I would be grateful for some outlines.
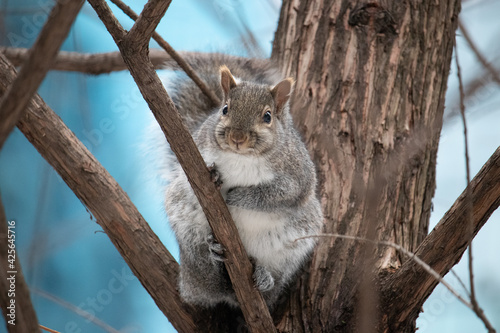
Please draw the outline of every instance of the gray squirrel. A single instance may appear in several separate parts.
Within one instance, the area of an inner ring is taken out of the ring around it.
[[[320,204],[316,194],[316,176],[315,167],[298,133],[294,128],[289,110],[289,99],[293,86],[293,80],[289,78],[277,82],[277,74],[270,66],[221,57],[203,60],[192,60],[192,66],[222,101],[220,106],[215,107],[188,78],[178,78],[171,84],[170,94],[185,123],[190,131],[207,165],[212,165],[213,180],[218,182],[244,246],[254,266],[253,276],[256,287],[261,291],[268,306],[272,309],[283,290],[308,259],[317,241],[313,237],[297,240],[302,237],[320,233],[323,219]],[[224,302],[237,308],[238,304],[224,265],[223,249],[215,240],[202,210],[178,162],[174,159],[170,166],[165,204],[167,215],[180,247],[180,266],[179,289],[182,298],[188,303],[206,307],[211,307]]]

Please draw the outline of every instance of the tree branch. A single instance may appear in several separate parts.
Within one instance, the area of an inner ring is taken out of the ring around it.
[[[474,78],[469,81],[464,90],[465,97],[464,104],[467,106],[476,106],[495,94],[495,88],[490,85],[494,80],[492,72],[483,67],[482,69],[476,73]],[[460,115],[460,98],[459,96],[448,103],[447,112],[443,121],[445,125],[451,122],[455,118]],[[494,63],[498,62],[500,57],[497,57],[491,60],[491,66],[495,69]],[[490,111],[487,108],[481,111],[483,114]]]
[[[59,0],[52,9],[47,21],[30,51],[28,58],[22,67],[16,79],[4,95],[0,102],[0,148],[2,147],[8,135],[16,125],[32,96],[34,95],[46,74],[61,45],[66,37],[70,29],[72,24],[83,4],[83,0],[75,0],[67,1]]]
[[[25,281],[17,254],[17,250],[13,252],[14,258],[14,266],[7,260],[11,259],[9,249],[16,250],[8,245],[15,244],[15,225],[13,223],[14,229],[11,229],[11,234],[14,238],[9,238],[8,224],[3,205],[0,198],[0,307],[3,311],[8,332],[12,333],[19,332],[40,332],[37,317],[31,301],[29,289]],[[14,325],[8,323],[13,318],[8,316],[10,312],[11,300],[15,300],[14,307]],[[16,295],[9,295],[9,290],[11,290],[11,282],[15,285],[14,291]],[[8,242],[8,238],[12,240],[12,243]],[[9,280],[13,276],[15,280]]]
[[[470,296],[472,308],[475,313],[483,322],[489,333],[494,333],[495,331],[491,324],[485,315],[477,300],[475,289],[473,267],[472,241],[474,237],[474,225],[472,215],[473,204],[469,186],[470,182],[470,165],[469,154],[468,135],[464,101],[465,97],[461,72],[461,68],[459,62],[458,51],[456,47],[456,39],[455,41],[455,56],[457,71],[457,76],[459,84],[460,106],[460,111],[464,129],[465,163],[466,161],[466,183],[467,185],[465,194],[467,198],[466,202],[465,215],[468,221],[468,230],[469,234],[468,247],[468,258],[470,290]]]
[[[129,70],[120,52],[114,52],[93,54],[89,54],[74,52],[60,51],[52,64],[51,69],[65,71],[73,71],[91,74],[105,74],[116,71]],[[265,68],[269,68],[269,59],[251,59],[244,57],[233,56],[224,54],[211,53],[191,52],[177,52],[188,63],[212,63],[214,58],[223,57],[225,64],[231,67],[239,67],[244,66],[255,70]],[[161,69],[182,70],[183,68],[169,55],[159,49],[151,49],[149,52],[149,58],[151,62],[156,69]],[[15,66],[21,65],[28,55],[29,49],[23,48],[0,47],[0,52]]]
[[[60,51],[51,66],[51,70],[69,71],[73,71],[97,75],[110,73],[116,71],[129,70],[124,62],[120,52],[115,52],[92,54],[87,54],[75,52]],[[170,56],[160,49],[152,49],[149,54],[150,60],[157,69],[164,68],[179,69],[179,66],[174,62]],[[29,50],[30,49],[22,48],[0,47],[0,53],[3,53],[8,60],[15,66],[19,66],[27,59]],[[182,52],[182,56],[193,56],[197,53],[187,52]]]
[[[473,232],[474,237],[480,229],[500,204],[500,187],[496,185],[500,182],[500,146],[474,178],[468,187],[455,202],[429,235],[424,240],[414,254],[425,262],[440,275],[444,276],[460,259],[467,247],[470,236],[468,225],[470,221],[466,216],[467,200],[472,200],[473,210],[472,214]],[[390,307],[392,316],[387,318],[387,322],[397,325],[417,316],[421,306],[438,282],[415,262],[408,260],[395,272],[382,281],[381,294],[384,299],[384,306]],[[408,285],[412,286],[410,293],[408,289]],[[470,193],[471,199],[466,195]]]
[[[39,327],[44,330],[50,333],[61,333],[57,331],[49,328],[42,325],[39,326]]]
[[[99,318],[93,312],[92,314],[87,311],[60,298],[54,295],[39,289],[33,287],[32,292],[50,301],[55,303],[81,317],[87,321],[92,323],[104,331],[110,333],[119,333],[121,332],[115,329]]]
[[[141,13],[127,35],[127,39],[132,43],[137,43],[141,45],[146,49],[149,43],[151,37],[160,21],[163,17],[171,2],[171,0],[149,0],[144,7]]]
[[[458,21],[458,26],[462,34],[470,48],[473,52],[478,60],[482,65],[491,75],[494,81],[498,84],[500,84],[500,75],[498,71],[491,65],[481,53],[475,44],[470,35],[468,31],[465,27],[460,19]]]
[[[175,51],[173,47],[168,43],[155,31],[152,36],[152,37],[170,56],[179,66],[193,81],[200,89],[212,102],[214,106],[220,105],[221,101],[218,97],[205,83],[196,73],[193,69],[183,58],[179,53]],[[138,16],[132,9],[120,0],[110,0],[118,7],[127,15],[133,20],[137,20]],[[150,53],[150,60],[151,58],[151,51]]]
[[[40,153],[53,167],[81,201],[96,218],[97,223],[102,227],[131,269],[155,301],[160,310],[165,314],[176,329],[183,332],[197,331],[194,309],[182,302],[177,291],[178,264],[154,233],[123,190],[96,159],[64,124],[60,118],[47,106],[39,96],[35,95],[28,105],[26,113],[20,120],[17,126]],[[0,93],[3,93],[15,78],[15,70],[1,54],[0,56]]]
[[[124,43],[112,33],[118,28],[110,26],[118,22],[107,19],[104,23],[114,38],[131,73],[143,96],[161,127],[172,149],[180,163],[196,195],[217,240],[227,251],[225,251],[226,259],[225,264],[235,292],[249,329],[253,332],[271,332],[275,330],[270,314],[261,294],[254,286],[252,277],[253,269],[239,236],[235,225],[220,192],[211,180],[210,174],[191,136],[185,127],[174,105],[148,59],[147,50],[136,46],[134,39],[129,43]],[[100,17],[114,16],[104,0],[88,0]]]

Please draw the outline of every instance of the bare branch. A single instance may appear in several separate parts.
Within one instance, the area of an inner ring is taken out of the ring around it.
[[[121,333],[109,325],[107,323],[96,317],[96,315],[88,312],[83,309],[76,306],[54,295],[39,289],[34,288],[32,292],[41,296],[42,297],[55,303],[82,317],[88,321],[93,323],[105,331],[109,333]]]
[[[0,197],[0,307],[3,313],[8,332],[12,333],[21,332],[39,332],[39,325],[36,313],[31,302],[30,293],[22,272],[16,249],[8,245],[15,244],[15,221],[8,224],[3,205]],[[14,300],[14,308],[11,312],[12,305],[11,300]],[[13,291],[15,295],[9,294],[9,290]],[[16,288],[10,287],[13,282]],[[13,264],[8,260],[14,260]],[[13,250],[12,254],[9,250]],[[13,256],[9,258],[9,254]],[[12,319],[14,321],[9,323]]]
[[[87,54],[75,52],[60,51],[52,64],[51,69],[56,70],[81,72],[91,74],[105,74],[116,71],[129,70],[124,62],[120,52],[115,52],[92,54]],[[163,51],[158,49],[151,49],[149,55],[150,60],[157,69],[163,68],[168,69],[179,69],[179,65],[173,61],[171,57]],[[3,53],[10,62],[15,66],[19,66],[27,59],[29,50],[25,48],[20,48],[0,47],[0,53]],[[181,52],[182,56],[193,58],[204,57],[206,54],[199,54],[195,52]]]
[[[40,328],[48,332],[53,333],[61,333],[57,331],[49,328],[42,325],[39,325]]]
[[[469,185],[433,230],[424,240],[414,253],[440,275],[444,276],[459,260],[466,249],[471,236],[468,229],[469,221],[466,215],[467,201],[471,198],[473,207],[472,220],[474,229],[473,233],[474,237],[480,229],[500,204],[500,187],[493,185],[500,183],[500,146],[474,178]],[[413,261],[406,261],[395,273],[390,275],[383,281],[382,294],[385,299],[385,305],[394,308],[395,318],[387,318],[392,322],[400,322],[419,309],[435,287],[438,282]],[[407,285],[412,285],[412,292],[408,292]]]
[[[468,31],[459,18],[458,22],[458,26],[462,34],[470,48],[473,52],[478,60],[486,70],[488,70],[492,77],[494,81],[500,84],[500,75],[498,71],[489,63],[479,50],[472,39]]]
[[[460,113],[464,128],[465,161],[466,171],[466,185],[467,183],[466,192],[467,199],[466,202],[466,217],[469,222],[469,232],[470,236],[468,244],[469,268],[470,287],[471,299],[475,301],[475,293],[473,273],[473,267],[472,260],[473,262],[472,251],[473,230],[472,213],[472,203],[470,195],[470,187],[468,186],[470,183],[470,172],[469,153],[468,138],[466,116],[465,117],[464,92],[463,83],[461,74],[461,70],[459,62],[458,51],[456,47],[456,41],[455,43],[455,59],[457,70],[457,76],[459,84],[460,108]]]
[[[129,70],[124,62],[120,52],[114,52],[93,54],[89,54],[74,52],[60,51],[51,67],[52,70],[73,71],[94,74],[104,74],[116,71]],[[270,63],[268,59],[250,59],[245,57],[241,57],[215,53],[185,52],[179,52],[179,55],[189,63],[212,63],[214,58],[223,58],[225,64],[231,67],[239,67],[244,66],[251,69],[256,69],[270,68]],[[160,69],[183,70],[175,60],[162,50],[158,49],[151,49],[149,53],[149,58],[151,62],[156,69]],[[0,47],[0,52],[15,66],[19,66],[28,56],[29,49],[23,48]]]
[[[148,59],[146,49],[131,47],[129,43],[121,43],[117,36],[112,36],[115,40],[132,75],[155,117],[163,131],[172,149],[180,163],[200,203],[217,240],[227,251],[225,264],[246,321],[251,332],[272,332],[276,330],[274,326],[268,309],[259,291],[254,287],[252,278],[253,268],[249,260],[228,209],[219,190],[211,180],[210,174],[191,136],[185,127],[174,105]],[[106,17],[113,16],[110,9],[103,0],[88,0],[100,17]],[[116,24],[116,21],[106,20],[105,25],[111,33],[117,29],[108,25]]]
[[[18,123],[18,127],[39,152],[52,166],[82,202],[96,218],[97,223],[102,227],[131,269],[176,329],[185,332],[197,331],[194,309],[181,301],[177,288],[178,264],[154,233],[123,190],[95,158],[66,126],[62,121],[43,101],[39,96],[35,95],[29,104],[26,113]],[[0,56],[0,93],[4,92],[16,75],[15,70],[1,54]]]
[[[152,36],[152,37],[170,56],[184,71],[193,81],[200,89],[212,102],[214,106],[220,105],[221,101],[217,96],[205,83],[196,73],[190,65],[183,58],[179,53],[175,51],[173,47],[168,43],[155,31]],[[110,0],[118,7],[127,15],[133,20],[137,20],[138,16],[132,9],[120,0]],[[152,61],[151,55],[150,51],[150,58]]]
[[[455,42],[455,56],[459,86],[460,104],[460,111],[464,129],[465,158],[466,166],[466,185],[467,183],[466,192],[466,210],[465,215],[467,220],[469,221],[468,226],[469,233],[468,250],[469,277],[470,285],[470,297],[473,310],[476,314],[483,322],[489,333],[496,332],[485,315],[484,312],[477,302],[474,283],[473,263],[472,246],[472,241],[474,237],[474,227],[472,213],[473,208],[469,185],[470,183],[470,170],[469,149],[468,140],[467,123],[465,114],[464,95],[464,91],[458,54]]]
[[[467,287],[461,278],[455,271],[456,270],[452,269],[450,271],[455,278],[456,278],[458,282],[461,286],[462,288],[468,295],[470,298],[470,293],[467,288]]]
[[[83,0],[76,0],[68,1],[58,0],[53,8],[46,23],[42,29],[34,45],[31,49],[27,60],[22,67],[16,79],[4,95],[0,102],[0,148],[2,147],[8,135],[16,125],[31,98],[38,88],[46,74],[62,43],[66,37],[74,20],[83,4]]]

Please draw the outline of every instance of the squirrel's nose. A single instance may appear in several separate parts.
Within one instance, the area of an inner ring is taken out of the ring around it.
[[[230,138],[233,143],[237,145],[244,143],[247,139],[247,136],[243,131],[239,130],[233,130],[230,135]]]

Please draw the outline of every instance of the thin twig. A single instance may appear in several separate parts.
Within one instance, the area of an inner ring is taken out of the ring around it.
[[[39,289],[33,288],[33,293],[38,295],[59,305],[67,309],[81,317],[91,322],[105,331],[111,333],[121,333],[115,329],[105,322],[95,316],[95,315],[88,312],[83,309],[76,306],[54,295]],[[49,329],[43,328],[47,330]]]
[[[464,88],[465,99],[463,104],[467,107],[468,105],[473,106],[478,104],[495,94],[495,88],[490,84],[494,81],[491,73],[484,67],[476,73],[474,78],[470,80]],[[451,124],[455,117],[459,117],[460,111],[460,96],[449,103],[443,121],[444,125]],[[494,110],[494,108],[483,107],[481,111],[482,115],[491,110]],[[491,63],[498,63],[500,59],[500,55],[491,60]],[[472,112],[469,109],[469,114]]]
[[[472,202],[470,196],[470,190],[468,185],[470,184],[470,165],[468,139],[467,125],[465,113],[464,96],[464,92],[462,79],[461,74],[461,69],[459,63],[458,52],[455,44],[455,59],[457,70],[457,76],[459,84],[460,104],[460,113],[464,128],[465,161],[466,171],[466,194],[468,198],[466,202],[466,216],[468,221],[470,221],[468,230],[469,228],[470,239],[468,243],[469,271],[471,300],[475,299],[474,277],[473,272],[472,242],[473,236],[472,211]]]
[[[0,102],[0,149],[7,137],[21,117],[32,96],[34,95],[50,67],[52,62],[69,31],[73,22],[84,2],[80,0],[69,1],[59,0],[53,8],[46,23],[43,27],[34,45],[31,49],[28,59],[23,65],[16,79],[4,95]]]
[[[167,42],[155,31],[152,36],[152,37],[170,56],[179,66],[193,81],[200,89],[210,100],[214,106],[220,105],[221,101],[217,96],[206,84],[198,75],[194,70],[189,63],[187,63],[181,55]],[[110,0],[118,7],[128,16],[133,20],[137,20],[138,16],[132,9],[120,0]]]
[[[457,70],[457,75],[459,84],[460,102],[460,109],[461,117],[463,122],[464,130],[466,173],[466,208],[465,210],[466,218],[469,223],[467,224],[469,232],[468,249],[468,258],[470,289],[470,297],[473,310],[482,321],[490,333],[495,331],[486,317],[483,310],[478,304],[475,291],[473,267],[472,241],[474,237],[473,207],[472,198],[470,194],[470,165],[468,141],[467,125],[465,113],[464,96],[464,92],[458,55],[458,51],[455,42],[455,58]]]
[[[53,333],[61,333],[58,331],[54,330],[42,325],[39,325],[40,328],[48,332]]]
[[[461,286],[470,298],[470,293],[465,284],[458,274],[456,273],[454,269],[451,269],[450,271],[452,274],[458,281]]]
[[[485,69],[489,71],[494,81],[500,84],[500,74],[486,59],[479,50],[472,39],[468,31],[459,18],[458,22],[458,26],[469,47],[473,52],[479,61]]]
[[[377,241],[355,236],[337,234],[331,233],[321,234],[297,238],[295,241],[303,239],[311,238],[316,237],[331,237],[347,239],[370,243],[381,246],[387,246],[392,247],[404,254],[414,261],[438,281],[444,285],[454,296],[466,306],[472,310],[473,310],[472,304],[465,299],[448,283],[443,279],[443,277],[417,256],[412,252],[395,243],[390,242],[386,241]]]

